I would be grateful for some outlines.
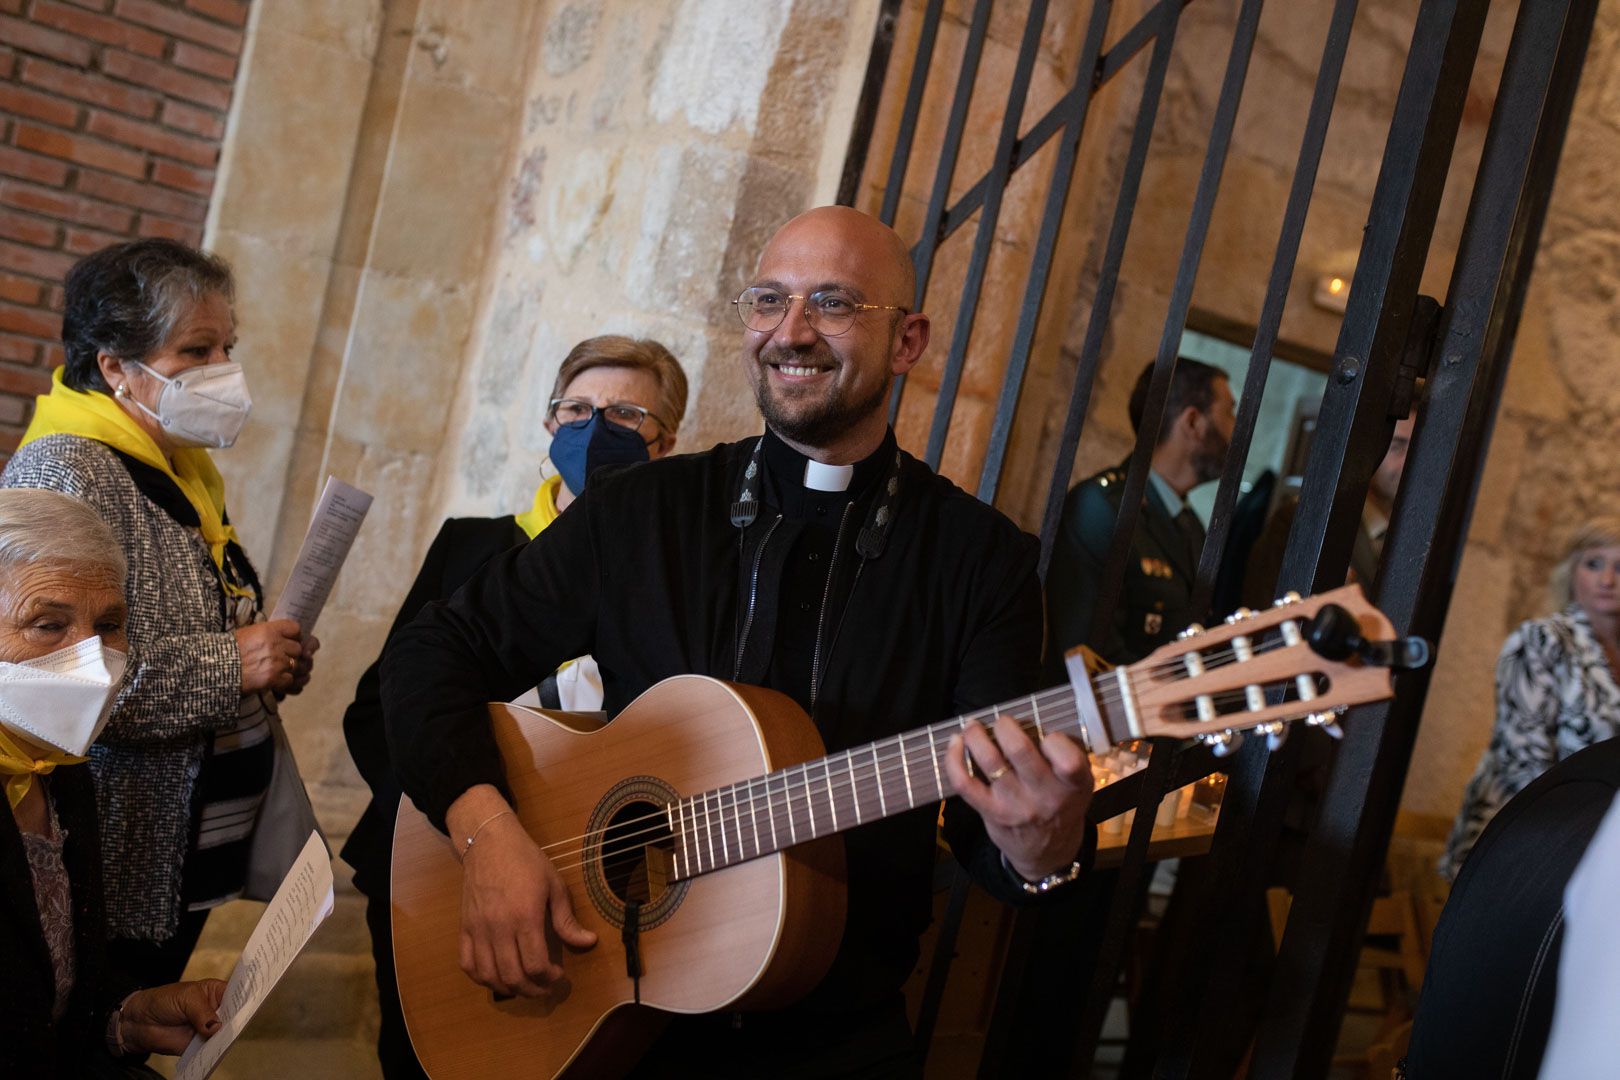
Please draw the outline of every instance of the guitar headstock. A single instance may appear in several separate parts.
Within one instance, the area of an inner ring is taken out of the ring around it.
[[[1252,729],[1279,743],[1287,724],[1298,719],[1334,731],[1333,722],[1348,706],[1386,699],[1393,694],[1390,666],[1368,662],[1366,646],[1389,642],[1396,636],[1391,621],[1367,601],[1359,585],[1349,585],[1304,600],[1292,595],[1261,612],[1239,611],[1222,625],[1206,629],[1193,627],[1143,660],[1101,678],[1097,693],[1109,734],[1119,738],[1162,737],[1199,740],[1213,746],[1218,755],[1233,747],[1239,732]],[[1329,612],[1341,640],[1347,637],[1364,645],[1360,653],[1345,647],[1343,659],[1328,659],[1306,642],[1310,621],[1331,604],[1342,610]]]

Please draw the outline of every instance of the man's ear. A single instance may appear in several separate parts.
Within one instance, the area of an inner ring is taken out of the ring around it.
[[[903,316],[895,332],[896,342],[891,359],[891,374],[903,375],[909,372],[920,360],[930,338],[931,324],[928,315],[919,313]]]
[[[1195,443],[1201,441],[1204,427],[1209,423],[1208,417],[1194,406],[1188,405],[1182,412],[1177,420],[1176,427]]]

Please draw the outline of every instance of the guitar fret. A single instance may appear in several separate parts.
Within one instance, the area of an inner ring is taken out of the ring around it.
[[[823,759],[825,783],[827,789],[833,833],[838,831],[838,824],[836,802],[836,796],[833,789],[830,773],[830,760]]]
[[[886,797],[884,789],[885,782],[878,758],[877,743],[871,744],[873,763],[873,771],[876,782],[880,803],[880,814],[884,817],[888,816],[886,805]]]
[[[726,865],[730,865],[729,845],[725,825],[725,811],[722,793],[717,790],[715,795],[720,825],[720,831],[722,843],[722,857]]]
[[[761,846],[756,814],[754,786],[750,781],[749,788],[749,804],[750,818],[755,844],[755,857],[761,854]]]
[[[775,819],[775,799],[770,787],[770,780],[767,776],[766,794],[767,798],[767,811],[770,828],[773,850],[780,850],[780,844],[778,838]]]
[[[665,805],[665,812],[666,822],[672,837],[678,832],[675,820],[675,803]],[[680,858],[679,854],[671,851],[671,862],[674,869],[674,876],[678,877],[680,872],[679,866]]]
[[[1039,739],[1044,739],[1045,735],[1040,714],[1040,710],[1039,703],[1035,695],[1031,694],[1029,699],[1034,715],[1034,721]]]
[[[862,818],[860,802],[860,793],[854,771],[852,751],[846,750],[846,768],[849,776],[850,788],[857,825],[862,824]]]
[[[912,784],[909,768],[909,752],[905,745],[905,737],[902,733],[898,739],[900,750],[900,756],[902,767],[902,771],[906,789],[908,806],[916,806],[917,802],[913,793]]]
[[[789,819],[790,831],[790,843],[797,844],[795,814],[792,802],[792,796],[790,788],[790,779],[784,771],[784,797]],[[813,813],[810,820],[813,826]]]
[[[933,766],[937,791],[943,796],[944,787],[939,768],[938,753],[935,741],[934,729],[931,725],[927,730],[929,742],[930,756]]]
[[[685,799],[676,801],[677,810],[679,814],[682,861],[688,872],[690,871],[690,858],[686,822]]]
[[[708,843],[710,870],[716,868],[719,864],[716,858],[713,844],[714,834],[714,820],[709,807],[709,793],[705,793],[703,797],[704,803],[705,831]]]

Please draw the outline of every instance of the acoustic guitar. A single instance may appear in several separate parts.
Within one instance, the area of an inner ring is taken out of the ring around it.
[[[566,973],[545,998],[504,998],[473,982],[458,968],[462,871],[450,842],[405,798],[397,819],[392,868],[392,913],[396,970],[409,1036],[432,1077],[611,1075],[633,1063],[658,1030],[660,1014],[781,1007],[821,980],[842,938],[845,905],[841,832],[951,796],[943,762],[947,743],[966,721],[1012,715],[1036,738],[1064,732],[1094,751],[1131,738],[1200,739],[1222,751],[1250,728],[1277,740],[1292,719],[1328,727],[1346,707],[1391,695],[1389,665],[1421,642],[1394,642],[1391,624],[1351,585],[1312,599],[1289,598],[1261,614],[1241,612],[1222,627],[1190,632],[1138,663],[1092,677],[1076,652],[1068,659],[1072,684],[829,755],[802,709],[778,692],[696,676],[674,676],[649,689],[607,726],[508,705],[489,706],[519,820],[561,873],[580,922],[600,936],[596,947],[581,952],[550,942]]]

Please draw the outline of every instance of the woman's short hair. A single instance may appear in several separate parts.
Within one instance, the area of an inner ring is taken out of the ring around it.
[[[666,347],[657,341],[616,335],[602,335],[582,341],[571,350],[561,366],[551,395],[553,399],[565,396],[566,387],[584,372],[601,367],[620,367],[649,371],[659,384],[658,400],[652,404],[652,413],[668,433],[675,433],[684,417],[688,393],[687,378],[678,361]]]
[[[1587,520],[1571,533],[1564,556],[1549,575],[1548,596],[1553,611],[1561,611],[1574,601],[1573,582],[1574,568],[1583,554],[1593,548],[1620,546],[1620,516],[1603,515]]]
[[[75,497],[47,489],[0,488],[0,581],[19,567],[38,564],[66,565],[79,569],[102,569],[115,575],[121,586],[127,571],[125,555],[112,529],[90,504]]]
[[[191,305],[216,293],[230,302],[234,300],[234,280],[227,262],[216,256],[171,239],[149,238],[110,246],[83,258],[71,268],[66,278],[62,336],[65,355],[63,382],[73,390],[110,392],[97,363],[101,352],[126,360],[143,361],[164,346]]]

